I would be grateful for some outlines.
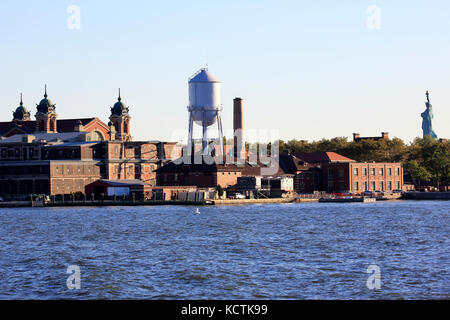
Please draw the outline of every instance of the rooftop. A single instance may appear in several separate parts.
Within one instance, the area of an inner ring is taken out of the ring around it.
[[[300,152],[295,154],[296,157],[310,163],[320,163],[341,162],[355,162],[355,160],[346,157],[334,152]]]

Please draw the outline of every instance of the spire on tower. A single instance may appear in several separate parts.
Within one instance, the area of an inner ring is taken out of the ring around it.
[[[47,92],[47,86],[45,83],[45,91],[44,98],[47,98],[48,97]]]

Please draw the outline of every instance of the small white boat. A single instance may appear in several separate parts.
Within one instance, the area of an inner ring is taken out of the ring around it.
[[[199,208],[196,208],[196,212],[195,213],[199,215],[200,213],[200,212]]]

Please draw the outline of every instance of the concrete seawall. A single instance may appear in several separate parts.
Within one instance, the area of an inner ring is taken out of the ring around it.
[[[237,199],[217,200],[213,200],[213,204],[218,205],[226,205],[247,204],[257,204],[262,203],[260,204],[266,203],[264,204],[273,203],[291,203],[296,202],[294,198],[273,198],[265,199],[267,198],[263,199]]]

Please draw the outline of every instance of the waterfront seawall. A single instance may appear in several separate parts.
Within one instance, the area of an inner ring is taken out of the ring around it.
[[[406,200],[450,200],[450,192],[408,192],[404,194],[403,198]]]
[[[295,198],[266,198],[262,199],[237,199],[217,200],[213,200],[213,204],[218,205],[228,205],[245,204],[272,203],[291,203],[295,202]]]

